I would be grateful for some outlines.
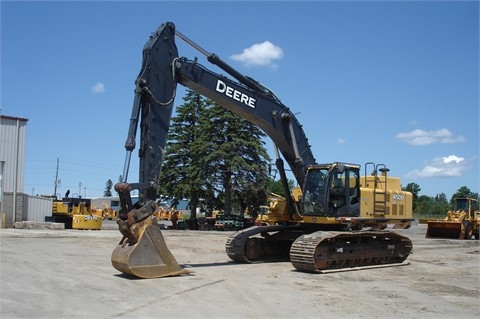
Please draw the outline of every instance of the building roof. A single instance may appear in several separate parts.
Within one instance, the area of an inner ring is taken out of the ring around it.
[[[13,120],[17,120],[26,122],[29,120],[25,118],[24,118],[9,116],[4,115],[0,115],[0,119]]]

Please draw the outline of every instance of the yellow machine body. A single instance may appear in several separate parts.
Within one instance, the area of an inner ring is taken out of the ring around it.
[[[454,198],[454,209],[448,211],[446,217],[442,220],[431,220],[427,221],[427,227],[426,238],[440,238],[463,239],[471,239],[473,235],[477,241],[480,237],[479,229],[480,221],[480,213],[477,199],[467,198]]]
[[[102,227],[102,218],[96,215],[84,214],[74,214],[73,217],[72,224],[72,228],[75,229],[79,229],[88,230],[86,229],[95,230],[100,230]]]
[[[172,207],[167,204],[162,202],[157,208],[154,214],[158,219],[159,220],[172,220],[172,216],[175,212],[177,215],[177,220],[182,220],[184,219],[183,212]]]
[[[360,223],[364,226],[371,227],[378,229],[383,229],[389,224],[393,224],[395,228],[407,228],[412,224],[409,220],[413,219],[413,209],[412,211],[413,198],[412,193],[401,190],[400,178],[381,175],[376,176],[360,176],[361,185],[360,190],[360,216],[355,218],[347,219],[339,219],[334,217],[302,216],[298,214],[294,214],[293,221],[304,223],[332,225],[348,222],[352,224]],[[268,218],[263,220],[263,222],[273,225],[279,222],[287,222],[292,220],[288,214],[286,207],[286,200],[282,196],[271,194]],[[300,188],[296,187],[292,191],[291,195],[297,205],[300,205],[302,198],[302,192]]]
[[[64,223],[66,229],[100,230],[102,226],[102,214],[95,209],[91,204],[91,200],[82,198],[63,198],[61,201],[57,200],[52,203],[52,213],[53,221],[56,222]]]

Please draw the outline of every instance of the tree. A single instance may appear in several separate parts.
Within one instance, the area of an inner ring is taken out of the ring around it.
[[[433,204],[430,196],[422,195],[418,197],[416,207],[414,208],[414,212],[420,214],[431,214],[432,212],[432,208]]]
[[[433,203],[432,212],[433,214],[437,214],[441,215],[446,213],[451,207],[444,193],[440,193],[442,194],[438,194],[433,198],[432,199]]]
[[[466,198],[466,197],[478,199],[478,193],[475,193],[470,190],[467,186],[463,186],[459,188],[456,193],[453,194],[451,199],[450,202],[453,206],[454,199],[457,198]]]
[[[176,116],[172,118],[167,144],[163,168],[160,175],[160,181],[159,192],[164,195],[179,198],[186,198],[190,199],[191,219],[196,219],[196,208],[202,200],[207,206],[222,209],[228,214],[234,210],[242,212],[247,208],[259,206],[265,204],[268,179],[267,170],[269,158],[261,139],[266,135],[255,126],[208,100],[191,90],[188,90],[184,99],[185,103],[177,107]]]
[[[104,192],[104,197],[111,197],[112,195],[111,188],[112,190],[113,183],[110,178],[109,180],[108,178],[108,180],[105,185],[106,185]]]
[[[243,214],[245,209],[258,210],[260,205],[265,204],[267,197],[266,191],[268,183],[268,164],[270,160],[262,139],[266,136],[259,128],[246,120],[223,108],[218,105],[214,105],[205,110],[203,121],[204,135],[208,143],[207,149],[209,150],[204,165],[214,177],[210,186],[218,193],[223,193],[224,199],[224,211],[226,215],[236,212]]]
[[[412,193],[412,198],[413,204],[412,202],[413,210],[415,211],[418,204],[419,198],[419,194],[421,190],[421,188],[418,184],[414,183],[408,183],[406,187],[402,189],[405,191],[408,191]]]
[[[281,196],[286,197],[286,195],[283,188],[281,180],[276,180],[272,178],[270,178],[267,189],[270,193],[274,193]],[[293,180],[289,179],[288,182],[289,188],[290,190],[294,187],[295,183]]]
[[[206,150],[202,146],[205,142],[202,136],[202,130],[200,126],[200,119],[203,109],[207,107],[207,101],[200,95],[191,90],[187,90],[184,100],[184,104],[177,107],[176,112],[176,116],[172,117],[162,169],[159,178],[159,192],[163,195],[174,198],[173,204],[175,205],[175,198],[179,199],[188,198],[190,202],[190,206],[191,210],[190,219],[196,220],[196,210],[201,200],[206,194],[205,182],[210,179],[205,170],[202,168]]]

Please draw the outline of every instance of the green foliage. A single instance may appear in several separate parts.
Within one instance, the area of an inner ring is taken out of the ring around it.
[[[440,194],[435,197],[431,197],[424,195],[420,196],[418,199],[415,211],[416,213],[429,214],[444,214],[449,209],[449,205],[444,194]]]
[[[418,199],[419,194],[421,190],[421,188],[418,184],[414,183],[410,183],[404,188],[403,189],[412,193],[414,199]]]
[[[463,186],[459,188],[456,193],[453,194],[451,199],[449,203],[453,205],[453,202],[455,198],[465,198],[467,197],[477,199],[479,198],[478,193],[475,193],[470,190],[467,186]]]
[[[190,199],[191,213],[195,220],[195,210],[199,203],[200,198],[204,197],[206,189],[204,183],[208,178],[206,171],[202,169],[203,163],[203,151],[200,146],[201,142],[200,136],[202,131],[200,125],[200,121],[201,113],[206,106],[205,100],[199,95],[188,89],[186,95],[183,99],[186,102],[176,108],[177,116],[172,118],[166,148],[163,165],[160,175],[159,192],[165,196],[177,198],[186,198]]]
[[[412,193],[413,203],[413,210],[415,211],[419,201],[419,194],[421,190],[420,186],[418,184],[414,183],[408,183],[406,187],[402,188],[402,190],[411,192]]]
[[[244,212],[247,208],[254,210],[266,201],[266,188],[268,181],[267,171],[269,158],[262,140],[265,134],[254,125],[217,105],[213,105],[205,110],[205,115],[203,125],[207,139],[205,144],[209,151],[205,159],[213,177],[212,186],[216,193],[222,193],[224,197],[223,208],[226,214],[237,212]]]
[[[172,118],[162,170],[160,175],[159,192],[163,195],[178,198],[188,198],[190,202],[192,219],[196,219],[195,210],[201,199],[210,207],[224,210],[226,214],[234,212],[243,213],[246,209],[255,210],[266,201],[266,189],[268,181],[267,169],[269,158],[262,141],[264,133],[255,126],[208,100],[191,90],[187,90],[186,95],[183,99],[185,103],[176,108],[176,115]]]
[[[284,197],[286,197],[286,195],[283,188],[281,180],[275,180],[272,178],[270,178],[269,181],[268,186],[267,188],[268,192],[283,196]],[[295,185],[295,183],[294,181],[289,179],[288,181],[289,189],[292,190],[292,189]]]
[[[104,196],[105,197],[112,197],[112,193],[111,188],[112,190],[113,183],[109,178],[105,185]]]

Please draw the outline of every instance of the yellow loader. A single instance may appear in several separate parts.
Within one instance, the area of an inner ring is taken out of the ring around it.
[[[479,232],[480,218],[480,214],[478,202],[476,199],[470,198],[454,198],[454,209],[447,212],[446,217],[442,220],[431,220],[427,221],[428,226],[426,234],[426,238],[442,238],[465,239],[471,239],[473,235],[478,240],[480,236]]]

